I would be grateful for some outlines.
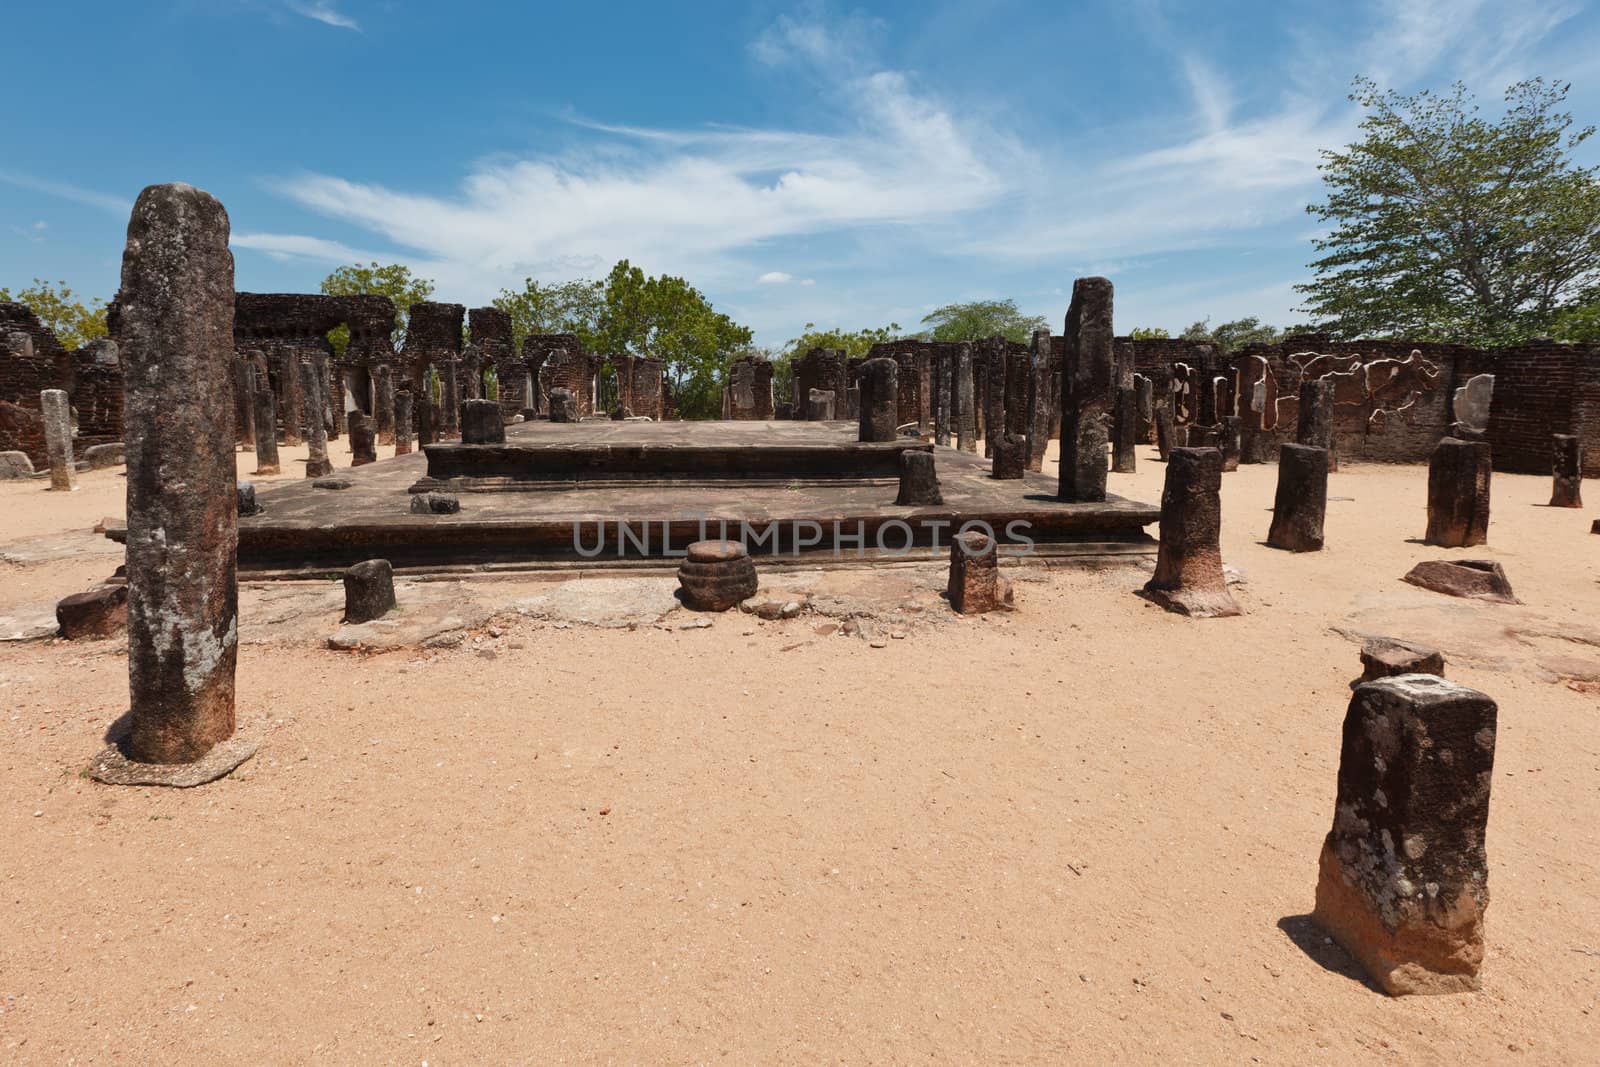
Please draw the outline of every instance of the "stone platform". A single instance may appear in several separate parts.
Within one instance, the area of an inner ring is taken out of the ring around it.
[[[952,535],[966,522],[982,522],[1021,555],[1021,538],[1032,538],[1036,555],[1086,564],[1153,556],[1156,542],[1143,529],[1159,519],[1158,507],[1114,497],[1101,504],[1059,502],[1055,477],[1029,473],[1024,480],[996,481],[989,476],[989,463],[975,455],[907,440],[903,446],[933,449],[945,503],[938,506],[896,507],[897,478],[856,473],[806,478],[675,479],[670,476],[573,478],[561,492],[461,492],[461,511],[446,515],[410,513],[411,492],[421,485],[439,488],[427,475],[428,458],[418,452],[334,473],[352,484],[344,490],[316,489],[308,480],[257,486],[261,514],[239,518],[239,566],[247,572],[330,570],[375,557],[387,558],[398,568],[624,566],[677,563],[691,541],[742,538],[758,562],[799,559],[814,565],[862,560],[943,558]],[[545,444],[557,433],[594,456],[598,446],[680,446],[697,451],[733,448],[737,454],[765,439],[792,453],[859,455],[850,423],[727,422],[651,424],[647,423],[577,423],[508,426],[508,445]],[[126,531],[112,529],[107,536],[121,540]]]

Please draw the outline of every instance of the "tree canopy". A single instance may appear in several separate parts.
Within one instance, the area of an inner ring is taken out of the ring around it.
[[[1262,323],[1258,318],[1252,316],[1224,323],[1212,328],[1209,318],[1193,323],[1180,334],[1181,339],[1214,344],[1223,352],[1232,353],[1251,343],[1274,343],[1284,334],[1279,329]]]
[[[105,302],[97,297],[87,305],[83,304],[63,280],[54,284],[35,278],[32,285],[13,294],[8,288],[0,288],[0,302],[17,302],[27,305],[47,328],[52,330],[65,349],[71,351],[107,334]]]
[[[502,289],[493,305],[511,316],[514,342],[519,352],[526,336],[547,333],[570,333],[576,335],[587,351],[597,347],[600,316],[605,306],[606,283],[585,279],[548,284],[527,277],[521,290]]]
[[[1462,84],[1445,94],[1381,92],[1371,80],[1358,79],[1351,99],[1365,109],[1364,140],[1322,155],[1327,200],[1307,210],[1330,228],[1316,243],[1315,280],[1298,287],[1320,329],[1345,338],[1398,335],[1481,344],[1506,343],[1550,331],[1600,278],[1600,187],[1596,168],[1575,167],[1569,154],[1595,132],[1592,126],[1574,129],[1570,114],[1560,110],[1569,89],[1537,78],[1512,85],[1505,93],[1507,109],[1499,121],[1486,120]]]
[[[319,289],[323,294],[332,296],[375,295],[388,296],[394,304],[396,319],[392,339],[397,348],[402,345],[411,304],[428,300],[435,288],[433,281],[414,276],[409,267],[399,264],[382,265],[372,262],[365,266],[357,264],[339,267],[324,279]],[[348,329],[341,325],[328,335],[338,353],[342,354],[348,341]]]
[[[1045,317],[1022,315],[1013,299],[953,303],[937,308],[922,319],[922,324],[927,328],[923,335],[934,341],[973,341],[1000,335],[1014,342],[1027,343],[1035,329],[1048,325]]]

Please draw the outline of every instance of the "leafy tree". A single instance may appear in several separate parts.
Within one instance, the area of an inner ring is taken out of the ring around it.
[[[1209,318],[1192,324],[1183,331],[1180,337],[1186,340],[1215,344],[1222,352],[1233,353],[1251,343],[1274,343],[1284,334],[1276,328],[1262,323],[1254,316],[1223,323],[1211,328]]]
[[[372,262],[367,265],[342,265],[324,279],[320,287],[322,294],[337,296],[360,295],[379,295],[389,297],[394,304],[396,317],[392,340],[397,348],[402,345],[411,304],[428,300],[435,288],[433,281],[414,276],[409,267],[399,264],[382,265]],[[341,325],[328,334],[336,352],[341,358],[348,341],[348,328]]]
[[[665,361],[678,412],[685,418],[715,418],[720,414],[722,379],[728,364],[750,345],[753,334],[726,315],[715,311],[705,297],[682,278],[665,275],[650,277],[624,259],[615,265],[603,285],[604,300],[596,326],[594,348],[605,353],[628,352]]]
[[[980,301],[946,305],[935,310],[923,318],[922,325],[930,327],[925,336],[934,341],[972,341],[999,335],[1015,342],[1028,343],[1034,330],[1048,324],[1043,316],[1024,316],[1012,299],[993,301]]]
[[[77,295],[62,280],[53,284],[34,278],[32,287],[20,290],[14,297],[9,289],[0,288],[0,302],[19,302],[28,306],[45,326],[52,330],[65,349],[71,351],[107,334],[105,301],[95,297],[87,307],[77,299]]]
[[[543,333],[570,333],[576,335],[587,350],[595,348],[601,315],[605,307],[605,283],[591,280],[574,280],[548,285],[528,277],[521,292],[503,288],[492,304],[511,315],[514,343],[518,351],[527,335]]]
[[[1561,308],[1600,277],[1600,168],[1574,167],[1569,154],[1593,134],[1594,126],[1573,130],[1571,115],[1560,111],[1569,87],[1535,79],[1514,84],[1506,92],[1507,111],[1498,121],[1487,121],[1459,82],[1447,95],[1383,93],[1368,79],[1358,79],[1351,99],[1366,109],[1363,141],[1323,154],[1327,200],[1307,210],[1332,229],[1316,242],[1315,280],[1298,287],[1320,328],[1340,337],[1395,335],[1483,344],[1502,343],[1549,331]]]
[[[902,335],[900,324],[892,323],[885,327],[870,328],[848,331],[836,328],[823,330],[808,322],[800,336],[789,341],[774,359],[774,389],[776,401],[783,402],[798,399],[793,397],[793,360],[816,348],[838,349],[844,351],[847,358],[864,358],[874,345],[899,339]]]
[[[1557,340],[1576,343],[1600,343],[1600,288],[1589,292],[1573,304],[1562,309],[1555,317],[1554,335]]]
[[[1171,336],[1165,328],[1157,327],[1137,327],[1130,330],[1129,337],[1133,340],[1142,340],[1165,339]]]

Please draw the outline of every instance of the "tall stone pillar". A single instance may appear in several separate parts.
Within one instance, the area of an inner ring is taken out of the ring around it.
[[[1553,436],[1553,488],[1550,506],[1555,507],[1582,508],[1581,487],[1583,464],[1583,451],[1581,439],[1573,435],[1558,434]]]
[[[977,452],[977,426],[976,397],[972,350],[971,343],[961,342],[954,368],[954,397],[958,447],[962,451]]]
[[[1469,547],[1486,543],[1490,512],[1491,446],[1484,441],[1466,441],[1448,437],[1440,442],[1430,458],[1428,488],[1428,523],[1424,543],[1446,547]]]
[[[1113,285],[1107,278],[1093,277],[1076,280],[1065,323],[1065,348],[1062,378],[1062,416],[1059,498],[1064,501],[1102,501],[1106,500],[1107,438],[1106,416],[1113,390]]]
[[[983,429],[986,456],[993,458],[1001,436],[1005,431],[1005,402],[1007,375],[1006,349],[1003,341],[997,339],[997,343],[989,343],[984,346],[985,352],[984,424]]]
[[[223,206],[210,195],[183,183],[146,187],[133,206],[119,292],[126,391],[128,647],[131,711],[127,736],[100,756],[90,773],[107,781],[193,785],[225,774],[255,751],[253,743],[229,744],[235,732],[237,490],[232,421],[217,415],[233,408],[234,283],[228,219]],[[165,772],[139,765],[199,764]]]
[[[308,433],[308,459],[305,473],[308,478],[326,477],[332,470],[327,449],[327,433],[323,418],[327,405],[325,393],[328,387],[327,376],[319,373],[315,362],[310,361],[297,364],[304,400]]]
[[[459,372],[460,360],[455,358],[444,359],[441,374],[441,419],[439,427],[440,439],[455,439],[459,437],[459,417],[460,401]]]
[[[1313,920],[1358,961],[1379,986],[1391,995],[1452,993],[1475,990],[1484,953],[1483,918],[1489,901],[1485,841],[1497,731],[1497,706],[1489,696],[1430,674],[1414,673],[1365,682],[1355,689],[1344,720],[1333,825],[1322,846]]]
[[[1112,471],[1119,473],[1135,473],[1137,468],[1136,450],[1138,414],[1138,395],[1133,386],[1119,386],[1115,393],[1113,452]]]
[[[395,391],[391,366],[384,363],[374,364],[371,370],[374,394],[374,415],[376,422],[376,439],[379,444],[393,444],[395,439],[394,410]]]
[[[1196,423],[1201,426],[1209,427],[1217,425],[1219,417],[1216,401],[1216,382],[1218,366],[1218,357],[1215,348],[1210,345],[1201,345],[1197,352],[1197,365],[1196,386],[1198,393],[1196,400]]]
[[[1171,611],[1200,618],[1235,616],[1241,613],[1227,588],[1220,552],[1220,499],[1222,456],[1216,448],[1173,448],[1170,453],[1162,497],[1157,568],[1154,576],[1144,588],[1144,595]]]
[[[919,350],[912,356],[912,365],[917,376],[918,422],[919,436],[925,440],[931,435],[933,427],[932,366],[930,354],[925,350]]]
[[[1054,398],[1052,361],[1053,343],[1049,328],[1042,327],[1035,330],[1031,340],[1029,360],[1028,419],[1027,435],[1029,440],[1028,470],[1041,471],[1049,443],[1051,423],[1055,405]]]
[[[890,442],[896,440],[898,416],[898,363],[890,357],[877,357],[866,361],[859,367],[860,409],[858,428],[858,440],[862,442]]]
[[[409,390],[403,389],[395,393],[394,416],[394,447],[396,456],[408,454],[413,451],[413,396]]]
[[[276,398],[270,389],[254,393],[254,421],[257,439],[256,449],[257,463],[256,475],[275,475],[280,473],[275,406]]]
[[[257,392],[255,371],[254,367],[247,359],[237,359],[235,365],[237,388],[237,408],[239,421],[238,432],[238,441],[244,451],[253,451],[255,447],[255,409]]]
[[[1273,547],[1295,552],[1319,551],[1323,548],[1328,476],[1326,449],[1286,442],[1281,448],[1273,517],[1266,542]]]
[[[41,391],[41,406],[51,480],[51,490],[72,491],[77,489],[75,463],[73,453],[69,396],[64,390],[46,389]]]
[[[953,403],[952,386],[954,370],[954,361],[947,350],[941,348],[935,356],[936,398],[935,427],[935,444],[948,447],[952,438],[952,423]]]
[[[1329,456],[1329,471],[1338,470],[1334,422],[1335,382],[1325,379],[1314,379],[1302,383],[1300,390],[1296,443],[1326,449]]]

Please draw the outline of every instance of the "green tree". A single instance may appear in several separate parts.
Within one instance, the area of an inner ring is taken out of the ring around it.
[[[1026,316],[1020,312],[1013,299],[952,304],[938,308],[922,319],[926,337],[936,341],[974,341],[999,335],[1015,342],[1028,343],[1035,329],[1048,325],[1043,316]]]
[[[1574,130],[1570,114],[1560,111],[1569,87],[1535,79],[1514,84],[1506,91],[1507,112],[1497,121],[1485,120],[1462,84],[1443,96],[1425,92],[1406,97],[1359,78],[1351,98],[1366,110],[1363,141],[1322,154],[1327,200],[1307,210],[1331,228],[1316,244],[1315,279],[1298,287],[1321,329],[1343,338],[1393,335],[1481,344],[1502,343],[1549,331],[1562,308],[1595,282],[1600,269],[1600,187],[1596,168],[1574,167],[1569,154],[1593,134],[1594,126]]]
[[[1183,331],[1180,337],[1185,340],[1215,344],[1222,352],[1233,353],[1251,343],[1271,344],[1283,336],[1283,332],[1274,327],[1262,323],[1254,316],[1223,323],[1215,327],[1211,327],[1209,318],[1192,324]]]
[[[1560,310],[1555,318],[1554,335],[1557,340],[1575,343],[1600,343],[1600,288],[1585,294],[1572,304]]]
[[[716,418],[720,413],[723,376],[729,363],[751,345],[752,331],[733,322],[727,315],[715,311],[703,295],[681,278],[666,275],[648,276],[624,259],[615,265],[603,285],[603,306],[598,317],[594,347],[602,353],[628,353],[664,360],[679,414],[685,418]]]
[[[844,350],[847,358],[864,358],[874,345],[899,339],[902,335],[900,324],[890,322],[889,326],[848,331],[837,328],[823,330],[808,321],[799,337],[791,339],[773,359],[775,399],[779,402],[793,401],[793,360],[816,348]]]
[[[526,279],[522,291],[503,289],[493,301],[494,306],[508,313],[512,320],[514,342],[519,353],[524,339],[531,334],[550,333],[570,333],[576,335],[587,350],[595,348],[602,313],[605,307],[605,283],[586,279],[550,284],[541,283],[530,277]]]
[[[0,302],[19,302],[28,306],[46,327],[52,330],[65,349],[71,351],[107,334],[105,301],[95,297],[86,307],[63,280],[53,284],[34,278],[32,287],[20,290],[14,297],[9,289],[0,288]]]
[[[1159,327],[1138,327],[1131,329],[1128,336],[1132,340],[1142,340],[1165,339],[1171,337],[1167,329]]]
[[[428,300],[435,288],[433,281],[414,276],[409,267],[399,264],[382,265],[372,262],[365,266],[349,265],[339,267],[324,279],[320,287],[321,293],[332,296],[377,295],[389,297],[395,306],[395,325],[391,338],[397,348],[402,345],[411,304]],[[348,341],[348,329],[341,325],[328,333],[337,353],[341,358]]]

